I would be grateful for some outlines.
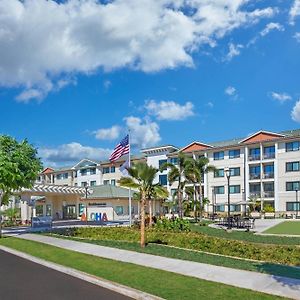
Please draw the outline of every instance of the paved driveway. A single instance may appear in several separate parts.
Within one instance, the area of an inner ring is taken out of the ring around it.
[[[35,300],[54,300],[58,299],[69,300],[77,300],[102,299],[127,300],[132,299],[116,293],[73,277],[45,267],[0,250],[0,283],[1,299],[12,300],[22,300],[26,299]]]

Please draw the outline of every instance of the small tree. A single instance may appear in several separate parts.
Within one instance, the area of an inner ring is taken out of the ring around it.
[[[42,164],[40,158],[37,157],[37,150],[25,140],[19,143],[17,140],[9,136],[3,135],[0,138],[0,208],[3,204],[7,204],[10,196],[16,191],[22,188],[31,188],[38,174],[42,168]],[[0,237],[2,237],[2,218],[1,216],[0,225]]]
[[[140,200],[141,228],[141,238],[140,243],[142,248],[146,247],[145,246],[145,209],[146,201],[154,195],[165,199],[168,195],[168,191],[164,187],[159,184],[154,184],[153,182],[159,169],[153,168],[155,167],[149,166],[144,162],[140,162],[132,165],[134,166],[128,168],[128,172],[131,177],[123,177],[119,180],[119,184],[122,186],[138,190],[140,196]]]

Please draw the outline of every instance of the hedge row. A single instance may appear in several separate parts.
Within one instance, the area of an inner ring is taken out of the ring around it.
[[[261,244],[252,243],[235,240],[231,240],[208,236],[200,233],[192,232],[176,232],[160,231],[153,229],[147,230],[147,241],[150,242],[166,244],[167,245],[219,254],[257,260],[288,265],[300,266],[300,247],[292,245],[288,246]],[[139,231],[135,229],[122,227],[106,228],[99,228],[74,228],[54,230],[54,233],[68,236],[92,239],[101,240],[113,240],[133,242],[139,242]]]

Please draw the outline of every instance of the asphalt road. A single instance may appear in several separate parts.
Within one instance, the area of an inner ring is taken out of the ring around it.
[[[52,300],[61,299],[66,300],[70,299],[75,300],[101,299],[126,300],[132,299],[127,297],[76,278],[48,268],[0,250],[0,299],[11,300],[36,300]]]

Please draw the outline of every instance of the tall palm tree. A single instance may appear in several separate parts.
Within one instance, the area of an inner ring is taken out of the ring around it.
[[[163,164],[160,168],[161,171],[165,169],[166,168],[170,168],[170,170],[168,174],[168,179],[170,183],[171,184],[172,184],[177,181],[178,183],[177,190],[177,194],[179,213],[179,217],[182,218],[183,216],[183,208],[182,204],[183,200],[183,193],[185,186],[188,181],[187,179],[187,175],[190,169],[190,166],[192,162],[192,160],[183,153],[179,151],[178,155],[178,159],[177,164],[167,163]]]
[[[155,184],[153,183],[157,173],[158,169],[148,165],[144,162],[139,162],[131,166],[133,167],[128,168],[128,172],[131,177],[122,177],[119,181],[120,186],[126,187],[138,190],[140,197],[141,230],[141,235],[140,244],[143,249],[145,246],[145,207],[147,199],[152,195],[156,195],[162,198],[168,196],[168,191],[162,186],[159,183]]]
[[[209,160],[207,157],[201,156],[197,158],[193,158],[192,162],[193,163],[188,165],[188,169],[186,175],[189,180],[193,182],[194,186],[195,195],[199,194],[198,195],[199,202],[200,206],[200,221],[202,221],[203,203],[202,187],[201,187],[204,174],[211,172],[215,172],[217,170],[215,166],[211,165],[209,165]],[[194,206],[195,212],[195,220],[197,220],[197,207],[196,205]],[[200,186],[199,187],[199,190],[197,190],[196,185]],[[197,198],[197,196],[194,197]]]

